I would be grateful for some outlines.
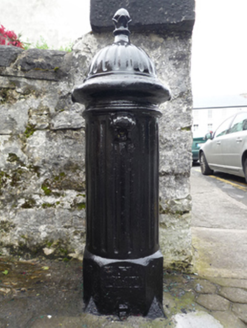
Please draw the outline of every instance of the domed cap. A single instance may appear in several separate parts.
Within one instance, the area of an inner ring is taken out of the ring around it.
[[[114,36],[115,34],[115,39],[113,44],[104,48],[95,56],[93,60],[89,71],[88,78],[105,75],[112,74],[132,74],[156,77],[155,69],[154,65],[151,60],[145,52],[141,49],[131,44],[129,40],[129,33],[128,24],[131,20],[128,11],[122,8],[117,11],[113,18],[113,21],[115,25]]]
[[[130,30],[129,32],[128,25],[131,21],[129,13],[126,9],[121,8],[117,11],[112,19],[115,25],[114,35],[115,39],[113,44],[104,48],[96,54],[91,64],[89,71],[88,76],[82,85],[77,87],[73,91],[72,101],[89,104],[88,103],[95,100],[100,97],[107,97],[113,100],[131,98],[143,98],[143,100],[158,104],[170,99],[170,90],[162,84],[156,77],[155,67],[148,55],[141,49],[131,44],[129,38]]]

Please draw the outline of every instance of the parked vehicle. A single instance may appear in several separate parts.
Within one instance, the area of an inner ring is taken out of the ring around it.
[[[206,175],[213,174],[213,171],[218,171],[243,177],[247,180],[247,112],[240,112],[226,119],[217,129],[212,136],[206,134],[207,142],[199,149],[199,157],[202,174]]]
[[[202,133],[194,132],[193,135],[192,152],[192,157],[193,163],[196,163],[199,159],[199,151],[202,144],[206,142],[207,139],[206,139],[204,134]]]

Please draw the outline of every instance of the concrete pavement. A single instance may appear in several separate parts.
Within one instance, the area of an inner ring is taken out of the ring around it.
[[[202,176],[198,168],[192,168],[191,175],[191,191],[193,207],[192,208],[192,236],[194,252],[194,270],[198,275],[214,285],[216,290],[204,288],[204,293],[197,298],[197,302],[209,310],[213,316],[219,320],[224,327],[234,328],[240,326],[247,327],[247,237],[247,206],[242,202],[230,196],[216,185],[214,180],[210,177]],[[247,197],[246,191],[242,190],[242,197]],[[227,185],[227,188],[235,188]]]
[[[192,212],[192,232],[193,244],[195,252],[194,261],[195,269],[199,275],[204,276],[247,279],[247,206],[241,202],[231,197],[226,193],[217,187],[212,179],[203,176],[198,172],[200,167],[192,169],[191,178]]]

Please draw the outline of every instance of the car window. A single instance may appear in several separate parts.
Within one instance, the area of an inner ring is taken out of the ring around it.
[[[229,128],[229,133],[233,133],[245,130],[247,130],[247,113],[241,113],[237,115],[231,125],[230,130]]]
[[[232,117],[230,117],[219,126],[215,133],[215,137],[218,137],[226,134],[227,133],[228,133],[229,126],[232,119]]]

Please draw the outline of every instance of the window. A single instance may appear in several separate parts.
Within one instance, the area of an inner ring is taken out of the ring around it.
[[[208,131],[212,131],[213,127],[213,124],[208,124]]]
[[[218,129],[217,129],[215,133],[215,137],[219,137],[226,134],[228,131],[230,123],[231,123],[232,117],[229,118],[220,125]]]
[[[229,129],[229,133],[233,133],[245,130],[247,130],[247,113],[241,113],[237,115],[231,125],[231,128]]]
[[[198,124],[194,124],[193,127],[193,131],[198,131],[199,127],[199,125]]]

